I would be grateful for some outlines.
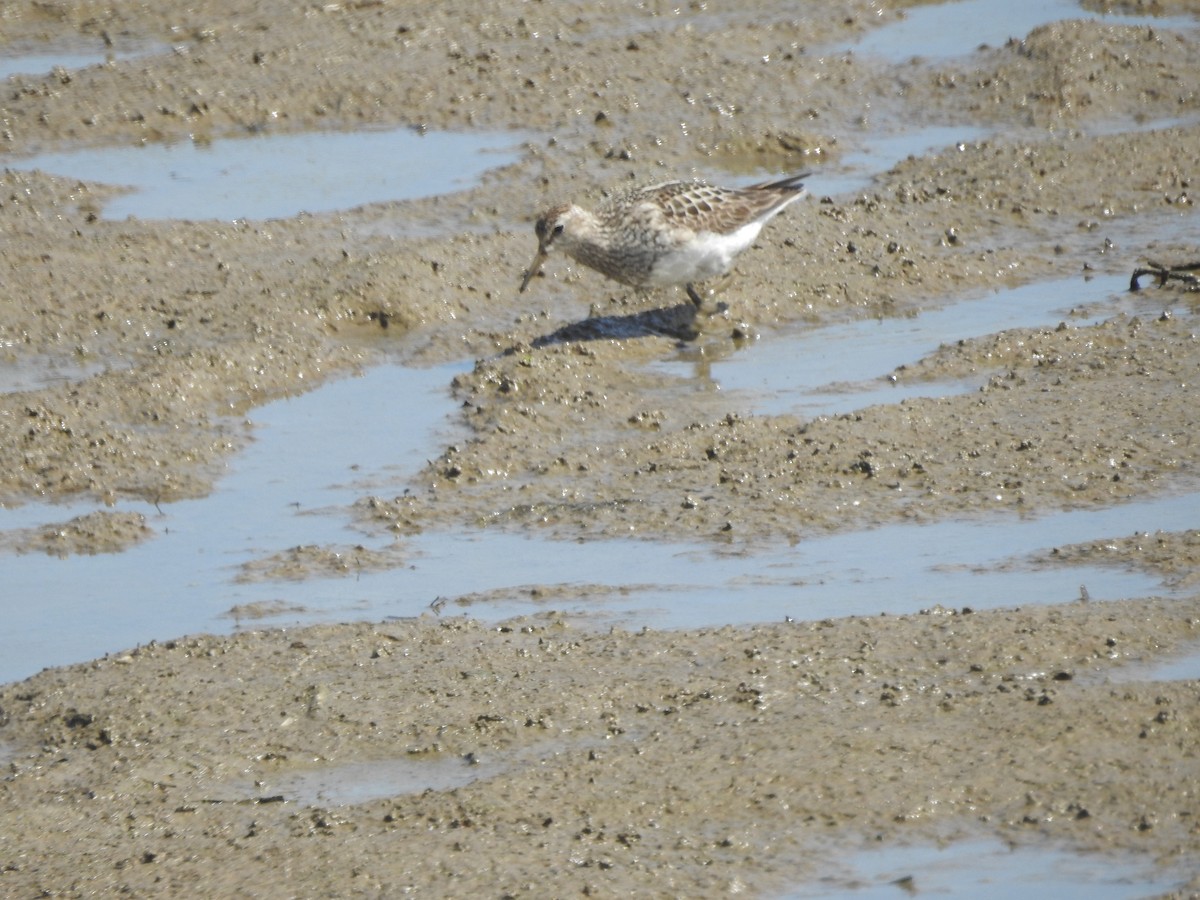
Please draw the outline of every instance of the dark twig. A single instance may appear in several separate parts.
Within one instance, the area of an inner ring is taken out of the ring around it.
[[[1194,289],[1200,289],[1200,277],[1193,273],[1200,272],[1200,262],[1196,262],[1172,266],[1167,266],[1148,259],[1147,266],[1135,269],[1131,277],[1130,290],[1137,292],[1140,288],[1139,281],[1141,277],[1149,275],[1157,279],[1159,286],[1164,286],[1170,281],[1178,281]]]

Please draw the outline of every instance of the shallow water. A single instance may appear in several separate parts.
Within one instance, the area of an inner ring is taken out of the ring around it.
[[[293,583],[236,583],[240,563],[298,544],[380,542],[351,528],[346,505],[367,493],[400,492],[409,476],[458,433],[446,385],[461,365],[423,371],[388,366],[255,411],[257,443],[230,462],[228,475],[210,498],[163,507],[123,502],[118,508],[143,512],[158,537],[121,555],[59,559],[37,555],[0,558],[5,626],[0,642],[0,680],[184,632],[233,630],[232,605],[280,601],[305,608],[259,620],[269,624],[416,615],[435,598],[499,589],[503,599],[464,607],[467,613],[490,619],[552,606],[663,627],[910,610],[932,605],[985,607],[1034,598],[1059,603],[1078,597],[1081,583],[1095,599],[1163,592],[1154,578],[1111,568],[1033,570],[1009,560],[1051,546],[1140,530],[1195,528],[1200,504],[1197,494],[1152,498],[1107,509],[1019,518],[1003,513],[964,524],[902,525],[752,549],[629,541],[549,542],[539,534],[426,533],[408,544],[409,565],[396,571]],[[743,391],[757,409],[826,414],[918,395],[974,390],[977,383],[890,385],[879,378],[943,341],[1017,325],[1053,324],[1065,311],[1053,305],[1053,292],[1036,287],[966,300],[912,319],[815,330],[817,346],[771,335],[713,366],[682,355],[663,370],[692,381],[695,390]],[[1169,890],[1175,881],[1136,860],[1074,855],[1048,847],[1011,849],[987,841],[863,852],[843,859],[844,866],[787,897],[1014,896],[1133,897]],[[111,202],[105,217],[260,218],[398,199],[387,182],[344,191],[339,183],[285,206],[244,207],[235,201],[257,189],[225,144],[287,163],[286,185],[262,190],[288,196],[328,170],[330,157],[355,157],[356,172],[328,172],[346,181],[394,165],[392,157],[362,162],[360,135],[336,146],[323,141],[311,155],[274,137],[168,148],[127,152],[134,168],[157,168],[155,185]],[[1058,17],[1083,17],[1154,28],[1190,26],[1192,20],[1101,16],[1067,2],[971,0],[912,7],[901,23],[881,28],[847,50],[893,60],[964,57],[985,41],[995,46]],[[375,761],[312,771],[262,787],[300,803],[353,803],[425,789],[449,790],[515,763],[428,758]],[[863,132],[856,150],[825,169],[811,187],[818,196],[863,190],[874,175],[908,155],[984,137],[977,128],[952,126],[885,135]],[[24,362],[0,370],[0,390],[23,390],[88,376],[88,368]],[[0,530],[59,521],[94,510],[92,505],[32,506],[0,511]],[[1196,678],[1199,651],[1120,670],[1120,677]],[[811,354],[831,342],[854,340],[870,350],[827,361]],[[33,71],[102,63],[100,53],[90,59],[46,58]],[[195,199],[228,179],[233,186],[210,208]],[[469,178],[511,158],[499,153],[482,160]],[[581,599],[573,588],[586,582],[612,588]],[[1141,218],[1131,226],[1130,243],[1146,241]],[[1072,300],[1096,287],[1071,280]],[[113,166],[100,164],[97,180],[113,182]],[[453,178],[429,193],[462,188]],[[526,588],[533,584],[546,600],[534,600]],[[463,145],[464,160],[478,151]]]
[[[426,790],[445,791],[465,786],[477,780],[498,774],[515,764],[511,758],[477,761],[473,758],[420,754],[391,759],[320,766],[283,774],[252,786],[239,786],[245,792],[255,796],[282,796],[287,801],[309,806],[351,805],[389,797],[420,793]]]
[[[7,52],[0,59],[0,82],[14,75],[26,75],[33,76],[47,74],[58,68],[73,70],[104,64],[110,60],[116,61],[133,58],[155,52],[151,47],[129,47],[107,48],[98,46],[94,48],[83,47],[61,48],[40,48],[26,52]]]
[[[234,604],[271,601],[303,593],[318,608],[352,618],[343,611],[355,603],[353,580],[321,582],[306,586],[274,585],[243,586],[235,583],[239,563],[267,553],[313,542],[355,543],[361,536],[349,530],[345,515],[315,516],[312,510],[351,502],[370,488],[358,483],[367,477],[399,479],[416,471],[450,433],[445,424],[450,408],[448,381],[458,369],[413,370],[384,366],[354,378],[331,382],[318,391],[258,408],[249,416],[257,425],[250,449],[231,461],[228,474],[209,498],[156,507],[143,503],[120,503],[116,509],[142,513],[157,536],[121,554],[57,558],[34,554],[4,558],[7,635],[20,641],[0,651],[0,682],[29,674],[41,667],[85,659],[129,645],[192,631],[229,631],[234,623],[221,617]],[[94,511],[94,505],[28,505],[0,512],[0,529],[29,528]]]
[[[405,754],[388,759],[335,763],[290,769],[266,776],[252,784],[242,783],[229,785],[238,796],[275,797],[303,805],[324,807],[358,804],[380,799],[420,793],[428,790],[443,791],[452,790],[520,768],[543,766],[561,753],[578,750],[581,743],[557,740],[538,745],[483,754],[470,753],[462,756],[427,753]]]
[[[971,897],[975,900],[1007,900],[1016,896],[1053,897],[1062,900],[1124,900],[1167,892],[1186,880],[1178,873],[1163,870],[1147,860],[1130,855],[1081,854],[1050,846],[1010,847],[997,841],[977,840],[934,846],[910,846],[869,848],[839,859],[836,870],[779,896],[783,900],[822,898],[845,900],[893,900],[925,896]]]
[[[933,604],[995,606],[1023,595],[1060,603],[1077,597],[1082,583],[1094,599],[1148,594],[1162,587],[1150,576],[1107,568],[1036,571],[1006,561],[1050,546],[1140,530],[1196,528],[1196,495],[1152,498],[1118,507],[1021,518],[1000,514],[969,523],[907,524],[730,552],[710,544],[633,541],[553,542],[538,536],[466,531],[422,534],[402,546],[408,564],[393,571],[290,582],[238,583],[241,564],[299,545],[385,545],[386,539],[355,531],[347,506],[366,494],[392,495],[457,432],[447,383],[466,363],[426,371],[387,366],[254,411],[257,441],[236,459],[211,497],[163,507],[125,502],[116,508],[143,513],[157,537],[121,554],[59,559],[36,554],[4,558],[7,642],[0,641],[0,680],[184,632],[229,630],[239,625],[228,610],[241,604],[303,608],[257,620],[273,623],[420,615],[433,600],[487,592],[494,599],[465,606],[470,614],[492,619],[551,606],[667,627],[916,610]],[[10,163],[139,188],[107,204],[107,217],[268,218],[457,190],[486,170],[516,158],[518,135],[423,135],[403,130],[287,135],[58,154]],[[1074,303],[1118,304],[1125,278],[1066,279],[973,297],[906,319],[852,323],[764,338],[732,356],[712,359],[689,350],[658,367],[678,389],[735,392],[753,411],[830,414],[910,397],[974,390],[976,382],[891,384],[884,376],[945,342],[1017,326],[1052,325],[1069,316],[1056,298],[1068,291]],[[1128,25],[1187,26],[1192,20],[1097,15],[1064,0],[1000,4],[986,0],[912,7],[901,22],[872,31],[851,49],[891,59],[959,55],[1061,17],[1103,18]],[[892,134],[863,132],[860,149],[823,171],[817,195],[850,192],[908,155],[979,139],[984,133],[972,126],[937,126]],[[0,389],[29,389],[57,380],[87,377],[88,369],[24,363],[0,366]],[[91,505],[30,506],[0,511],[0,530],[58,522],[95,510]],[[85,65],[77,58],[59,55],[47,65]],[[420,162],[421,182],[397,178]],[[582,598],[577,585],[601,586]]]
[[[1017,519],[1002,513],[969,523],[907,524],[848,534],[806,536],[802,542],[728,551],[706,543],[664,543],[630,540],[555,543],[533,532],[522,535],[475,531],[421,534],[401,545],[405,565],[390,571],[287,582],[239,583],[242,564],[302,545],[385,547],[388,539],[354,530],[348,506],[368,494],[392,496],[458,432],[448,384],[466,362],[424,371],[389,365],[253,411],[256,441],[232,463],[212,497],[163,507],[123,502],[117,508],[143,513],[157,537],[121,554],[60,559],[34,554],[4,559],[9,645],[0,647],[0,681],[188,631],[229,631],[241,624],[229,611],[236,606],[280,610],[253,620],[255,625],[420,615],[439,597],[448,601],[446,610],[494,619],[550,607],[664,627],[914,611],[931,605],[987,607],[1008,604],[1017,596],[1064,603],[1079,596],[1081,583],[1096,600],[1160,592],[1156,578],[1112,568],[1035,570],[1008,561],[1051,546],[1142,530],[1196,528],[1197,496],[1152,498],[1118,507]],[[1048,282],[965,299],[906,318],[809,328],[755,342],[734,355],[715,359],[688,351],[655,367],[670,377],[664,390],[733,391],[753,411],[828,414],[917,395],[939,395],[977,388],[975,382],[892,385],[883,376],[944,343],[1011,327],[1089,321],[1062,308],[1060,296],[1110,314],[1128,303],[1123,276]],[[95,507],[30,505],[0,512],[0,530],[66,521]],[[72,372],[11,370],[17,387]],[[462,608],[454,598],[487,593]]]
[[[1004,512],[963,523],[901,524],[845,534],[805,536],[802,542],[731,549],[720,545],[622,540],[575,542],[487,531],[425,532],[400,545],[404,564],[391,571],[253,583],[237,581],[242,564],[302,545],[387,547],[389,539],[354,530],[349,506],[364,495],[396,496],[427,459],[460,435],[448,383],[467,363],[422,370],[387,365],[254,410],[255,439],[208,498],[165,506],[124,503],[117,508],[141,512],[157,536],[121,554],[56,558],[35,554],[5,558],[6,595],[26,601],[9,604],[7,633],[21,639],[0,653],[0,680],[21,678],[44,666],[80,660],[139,643],[197,631],[227,631],[240,625],[232,607],[260,608],[256,625],[420,615],[440,597],[447,613],[460,611],[493,620],[549,607],[666,628],[913,611],[935,605],[983,608],[1010,604],[1015,596],[1062,603],[1079,597],[1081,584],[1095,600],[1163,592],[1154,577],[1110,567],[1039,569],[1012,561],[1058,545],[1141,531],[1198,527],[1200,499],[1194,494],[1158,497],[1113,507],[1018,518]],[[738,392],[749,410],[829,414],[909,396],[975,389],[974,383],[891,385],[881,377],[944,343],[1011,327],[1090,321],[1061,307],[1061,296],[1110,315],[1130,302],[1124,276],[1047,282],[962,300],[903,319],[847,323],[761,340],[722,360],[681,356],[657,365],[674,389]],[[94,507],[30,505],[0,512],[0,530],[63,522]]]
[[[799,328],[777,335],[764,337],[742,352],[713,359],[703,346],[682,349],[675,359],[656,364],[651,369],[678,377],[692,377],[698,389],[719,390],[736,397],[741,409],[762,414],[834,415],[878,403],[895,403],[914,396],[946,396],[978,389],[986,380],[986,374],[965,382],[921,382],[889,381],[894,369],[959,340],[1019,327],[1053,327],[1064,321],[1077,328],[1104,317],[1073,315],[1072,309],[1101,303],[1109,316],[1127,292],[1128,276],[1072,277],[1003,289],[903,318],[873,319],[820,328]],[[1071,297],[1071,307],[1064,306],[1063,297]]]
[[[1001,4],[991,0],[961,0],[917,5],[905,9],[903,18],[868,32],[856,43],[836,49],[864,56],[877,57],[892,63],[901,63],[915,57],[934,62],[967,55],[983,45],[998,47],[1012,39],[1023,40],[1034,28],[1065,19],[1093,20],[1119,26],[1133,26],[1159,29],[1195,27],[1196,19],[1181,16],[1126,15],[1114,13],[1101,13],[1086,9],[1073,0],[1010,0]]]
[[[902,125],[896,130],[879,128],[844,135],[842,141],[849,149],[822,165],[806,183],[810,193],[819,198],[869,193],[878,177],[909,157],[920,157],[934,152],[947,153],[961,151],[968,145],[983,141],[1002,141],[1007,137],[982,127],[955,125],[927,125],[914,128]],[[1106,120],[1076,126],[1081,133],[1096,135],[1123,133],[1133,131],[1152,131],[1195,124],[1197,118],[1184,116],[1165,119],[1145,119],[1134,122]],[[720,181],[725,179],[714,176],[711,180]]]
[[[110,367],[107,361],[84,361],[56,359],[52,357],[19,357],[7,360],[4,353],[0,352],[0,393],[38,390],[53,385],[76,381],[101,372]]]
[[[419,132],[411,127],[389,130],[267,135],[214,141],[91,149],[49,154],[5,162],[14,169],[38,169],[54,174],[106,184],[128,186],[133,190],[106,202],[102,216],[117,220],[132,216],[144,219],[269,219],[346,209],[365,204],[426,197],[471,188],[486,171],[517,161],[520,156],[518,133],[479,133]]]
[[[887,171],[910,156],[921,156],[933,151],[947,149],[984,139],[989,133],[986,129],[968,126],[932,125],[885,134],[873,133],[848,138],[857,142],[855,148],[822,168],[809,185],[810,193],[819,197],[862,192],[870,186],[875,176]]]
[[[912,612],[931,605],[986,607],[1010,604],[1015,596],[1062,603],[1078,597],[1083,583],[1094,600],[1146,595],[1164,590],[1154,577],[1107,567],[1036,570],[1010,560],[1052,546],[1143,530],[1197,527],[1197,495],[1166,496],[1099,510],[1081,510],[1027,518],[981,515],[977,521],[892,525],[867,531],[809,536],[799,543],[725,549],[708,543],[668,543],[636,540],[550,541],[533,532],[518,535],[487,531],[423,533],[401,545],[405,564],[394,570],[280,582],[237,582],[242,563],[300,545],[386,546],[388,539],[354,531],[348,506],[364,495],[395,496],[426,459],[458,435],[448,384],[461,365],[419,371],[390,364],[254,411],[255,439],[209,498],[166,505],[120,504],[118,509],[142,512],[157,536],[123,553],[59,558],[34,553],[4,558],[7,636],[0,655],[0,682],[23,677],[45,666],[82,660],[147,641],[202,631],[227,632],[240,624],[229,613],[234,605],[280,604],[285,610],[253,621],[255,625],[415,616],[428,611],[433,601],[490,591],[488,602],[448,603],[445,613],[464,611],[489,621],[551,607],[664,628],[861,614]],[[0,530],[67,520],[93,507],[29,505],[0,512]],[[600,586],[581,595],[578,585]]]
[[[1106,673],[1107,680],[1113,682],[1150,681],[1200,681],[1200,644],[1193,644],[1182,652],[1175,653],[1167,657],[1134,663]]]

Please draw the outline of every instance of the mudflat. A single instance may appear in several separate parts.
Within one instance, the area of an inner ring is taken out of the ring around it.
[[[0,52],[104,45],[123,52],[101,66],[11,77],[0,85],[0,157],[8,167],[41,151],[375,127],[522,132],[523,157],[458,194],[266,221],[110,221],[102,208],[117,188],[13,167],[0,174],[0,362],[79,373],[0,395],[0,501],[201,498],[248,437],[246,411],[387,357],[417,365],[478,358],[452,385],[470,439],[442,448],[401,496],[363,496],[361,522],[404,538],[425,529],[483,525],[577,539],[689,537],[745,545],[892,522],[1084,508],[1194,488],[1198,462],[1196,296],[1185,272],[1044,328],[1018,328],[956,342],[892,373],[896,382],[982,377],[983,390],[808,419],[736,409],[717,392],[675,390],[648,366],[685,342],[711,357],[753,352],[757,334],[872,317],[885,323],[963,295],[1044,280],[1082,278],[1200,260],[1192,191],[1200,170],[1200,37],[1194,29],[1083,19],[1052,23],[951,59],[882,60],[846,51],[853,39],[906,13],[864,2],[608,7],[592,3],[256,3],[4,3]],[[554,612],[492,626],[455,617],[183,637],[43,673],[0,689],[2,888],[11,895],[500,895],[773,893],[804,881],[837,849],[984,836],[1161,862],[1186,892],[1199,890],[1200,682],[1148,680],[1123,666],[1194,646],[1200,621],[1198,533],[1174,531],[1046,550],[1045,565],[1102,560],[1153,570],[1178,589],[1172,597],[1046,607],[1015,596],[1008,610],[932,609],[921,614],[684,631],[601,631]],[[809,169],[811,194],[768,225],[710,316],[673,290],[642,297],[557,258],[518,296],[538,209],[567,199],[594,203],[605,189],[695,175],[732,181]],[[296,801],[272,787],[297,771],[396,760],[477,770],[456,787],[344,803]],[[821,165],[851,151],[864,131],[939,125],[970,127],[988,136],[902,161],[854,194],[822,191]],[[3,536],[6,551],[113,552],[154,537],[152,523],[105,509],[58,526]],[[274,577],[321,571],[322,547],[262,564]],[[1121,6],[1140,15],[1198,15],[1200,3]],[[394,566],[401,553],[362,561]]]

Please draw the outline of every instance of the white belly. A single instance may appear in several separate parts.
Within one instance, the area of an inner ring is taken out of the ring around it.
[[[762,222],[752,222],[729,234],[697,233],[691,241],[682,244],[657,259],[650,273],[649,282],[654,285],[665,285],[697,282],[724,274],[729,271],[735,257],[753,243],[762,228]]]

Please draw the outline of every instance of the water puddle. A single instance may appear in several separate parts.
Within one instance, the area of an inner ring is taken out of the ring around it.
[[[11,168],[41,170],[52,174],[131,188],[130,192],[109,200],[103,207],[104,218],[118,220],[133,216],[144,219],[268,219],[329,212],[372,203],[428,197],[470,188],[486,171],[518,161],[522,134],[422,132],[409,128],[380,131],[334,132],[270,135],[212,141],[78,150],[6,162]]]
[[[500,619],[550,608],[664,629],[849,616],[910,613],[936,606],[981,609],[1032,603],[1062,603],[1080,598],[1082,586],[1094,601],[1170,593],[1157,579],[1144,573],[1097,567],[1072,567],[1049,571],[1012,565],[1011,557],[1028,555],[1075,535],[1124,533],[1131,522],[1154,522],[1162,529],[1183,528],[1196,521],[1200,495],[1193,494],[1095,511],[1073,511],[1015,523],[1009,516],[988,521],[893,525],[867,531],[810,537],[796,544],[722,552],[709,544],[667,544],[647,541],[553,542],[535,537],[486,533],[419,536],[413,543],[413,565],[401,575],[362,577],[356,586],[363,596],[377,594],[380,586],[403,581],[416,603],[409,615],[425,611],[431,598],[451,598],[443,613],[463,612],[487,619]],[[465,607],[452,601],[462,595]]]
[[[1153,118],[1138,115],[1134,121],[1120,120],[1104,120],[1097,122],[1080,123],[1076,126],[1082,133],[1094,136],[1104,136],[1128,133],[1147,133],[1163,131],[1176,128],[1189,128],[1200,124],[1200,117],[1192,116]]]
[[[1055,897],[1061,900],[1129,900],[1164,893],[1180,885],[1186,879],[1155,865],[1150,859],[1127,854],[1076,853],[1047,846],[1012,847],[991,840],[953,843],[946,846],[888,847],[865,849],[846,859],[836,872],[779,895],[786,900],[809,898],[856,900],[896,900],[924,896],[970,897],[974,900],[1004,900],[1019,896]]]
[[[686,348],[674,359],[653,365],[652,369],[683,379],[689,378],[702,389],[734,394],[739,409],[761,414],[834,415],[878,403],[894,403],[915,396],[942,397],[977,389],[986,376],[970,382],[890,382],[889,377],[896,367],[914,362],[946,343],[1014,328],[1054,326],[1065,320],[1078,327],[1097,320],[1072,316],[1070,309],[1099,303],[1108,315],[1115,307],[1111,297],[1128,291],[1127,275],[1047,281],[1008,289],[903,318],[874,319],[818,328],[805,328],[789,334],[757,341],[750,350],[713,360],[704,347]]]
[[[876,178],[911,156],[919,158],[937,152],[958,151],[975,142],[998,139],[993,131],[981,127],[961,125],[932,125],[918,128],[904,128],[893,133],[877,130],[862,135],[848,134],[843,138],[856,149],[836,157],[829,163],[821,167],[810,183],[810,192],[818,197],[861,194],[870,191]],[[1195,117],[1170,117],[1109,120],[1072,125],[1087,135],[1099,136],[1133,132],[1151,132],[1195,125],[1199,120]]]
[[[1197,20],[1184,16],[1125,15],[1117,13],[1102,13],[1085,9],[1073,0],[1011,0],[1002,4],[991,0],[959,0],[908,7],[903,18],[869,32],[854,44],[837,48],[834,52],[880,58],[891,63],[901,63],[916,57],[931,61],[942,61],[967,55],[983,45],[999,48],[1011,38],[1022,40],[1035,28],[1060,20],[1090,20],[1112,25],[1148,27],[1158,30],[1193,28]]]
[[[390,797],[421,793],[427,790],[444,791],[466,786],[472,782],[499,774],[515,765],[508,755],[491,762],[482,761],[471,755],[459,757],[420,754],[393,759],[335,764],[283,774],[262,780],[254,786],[254,793],[259,795],[282,796],[286,801],[308,806],[352,805]]]
[[[108,362],[96,360],[88,362],[76,361],[66,361],[47,356],[7,359],[6,354],[0,353],[0,393],[39,390],[53,385],[78,381],[99,373],[110,367]]]
[[[0,60],[0,82],[14,75],[40,76],[58,69],[75,70],[150,54],[159,48],[132,47],[119,49],[107,48],[92,49],[83,47],[65,48],[40,47],[35,50],[14,53],[10,48]]]
[[[889,170],[898,163],[912,156],[920,157],[931,152],[964,145],[984,139],[989,133],[986,129],[970,126],[945,126],[935,125],[891,134],[874,133],[860,139],[860,148],[836,158],[834,162],[821,168],[818,176],[810,184],[810,192],[817,196],[835,196],[845,194],[858,194],[868,189],[876,176]]]
[[[417,753],[382,759],[329,763],[312,767],[294,768],[259,776],[254,782],[231,785],[241,798],[245,796],[267,797],[301,805],[326,807],[351,805],[431,791],[448,791],[519,769],[544,766],[569,748],[566,742],[558,741],[549,746],[544,744],[493,751],[483,750],[458,756],[430,753]],[[571,749],[579,749],[577,741]]]
[[[225,614],[234,605],[301,603],[334,614],[359,604],[353,580],[319,580],[307,586],[241,585],[234,582],[240,564],[261,554],[301,544],[354,542],[362,536],[349,529],[344,508],[383,480],[401,482],[420,468],[432,449],[454,439],[448,419],[454,409],[447,386],[462,365],[421,370],[390,365],[374,368],[360,377],[330,382],[317,391],[254,409],[255,441],[229,465],[230,471],[210,497],[156,508],[148,503],[120,502],[113,510],[142,513],[156,537],[122,553],[57,559],[38,553],[3,558],[4,588],[1,597],[9,640],[0,642],[0,682],[34,673],[42,667],[86,659],[127,646],[189,632],[230,630]],[[77,503],[54,505],[31,504],[0,511],[0,529],[7,531],[61,522],[96,509],[94,505]],[[315,512],[330,506],[339,511],[329,516]]]
[[[1096,600],[1170,593],[1154,576],[1105,566],[1044,569],[1012,563],[1050,547],[1136,532],[1200,527],[1200,494],[1182,492],[1107,508],[1018,517],[1006,512],[934,524],[901,523],[859,532],[808,535],[798,542],[748,547],[635,540],[553,541],[531,532],[464,531],[420,534],[394,545],[389,536],[355,530],[350,506],[364,495],[396,496],[436,449],[462,438],[448,384],[466,363],[423,370],[386,365],[253,410],[254,442],[229,465],[229,472],[210,497],[162,506],[122,501],[114,510],[141,513],[156,536],[121,553],[55,558],[39,553],[3,557],[5,640],[0,639],[0,682],[20,678],[47,666],[79,661],[144,642],[198,632],[227,632],[249,618],[253,627],[351,619],[372,620],[428,614],[436,600],[444,613],[463,612],[489,620],[553,609],[665,628],[910,612],[934,606],[984,608],[1033,602],[1064,603],[1080,597],[1080,585]],[[818,408],[849,408],[863,400],[863,393],[820,395],[834,385],[874,376],[947,340],[1017,323],[1054,322],[1062,286],[1041,285],[958,304],[907,320],[849,325],[840,350],[818,365],[804,359],[833,345],[829,328],[802,337],[801,353],[789,341],[786,359],[801,371],[769,364],[771,385],[747,384],[770,402],[782,377],[791,393]],[[290,580],[238,580],[244,565],[301,546],[356,547],[398,555],[396,567]],[[0,512],[0,530],[39,527],[95,510],[94,505],[29,505]],[[1101,300],[1115,285],[1100,279],[1070,287],[1072,300]],[[759,367],[771,344],[764,341],[742,355],[748,365]],[[717,365],[721,381],[737,360]]]
[[[1067,602],[1079,597],[1081,582],[1096,600],[1161,593],[1163,587],[1151,576],[1104,567],[1043,570],[1014,566],[1010,560],[1050,547],[1131,531],[1197,527],[1200,496],[1183,494],[1098,510],[1078,510],[1016,521],[1009,515],[927,525],[899,524],[862,532],[815,536],[797,544],[722,551],[708,543],[667,543],[631,540],[575,542],[485,531],[421,534],[401,545],[408,564],[390,570],[291,582],[237,582],[236,575],[245,561],[295,545],[389,542],[352,531],[346,507],[365,493],[399,491],[432,448],[456,439],[448,422],[454,408],[447,387],[454,368],[421,371],[386,366],[256,410],[257,440],[231,467],[232,471],[210,498],[167,505],[161,514],[144,505],[119,505],[143,513],[158,536],[121,554],[57,558],[36,554],[4,558],[6,641],[0,651],[0,682],[20,678],[47,666],[82,660],[146,641],[202,631],[228,632],[231,606],[266,610],[253,626],[421,615],[439,598],[447,599],[446,613],[464,611],[452,598],[483,595],[493,599],[464,607],[469,614],[495,620],[546,608],[624,619],[661,628],[909,612],[933,605],[984,607],[1034,602]],[[0,528],[29,527],[38,515],[58,521],[79,511],[33,505],[0,513]],[[608,586],[608,591],[579,594],[578,585]]]
[[[1200,681],[1200,643],[1181,653],[1176,653],[1166,657],[1131,664],[1105,672],[1105,680],[1112,683],[1122,683],[1138,681]]]

